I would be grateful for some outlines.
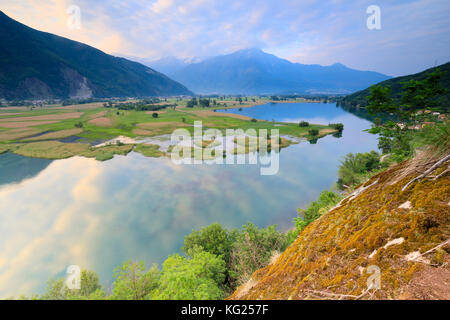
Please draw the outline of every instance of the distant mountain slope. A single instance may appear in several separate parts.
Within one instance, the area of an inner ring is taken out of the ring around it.
[[[72,98],[134,96],[178,95],[191,94],[187,88],[164,75],[141,64],[122,58],[114,57],[87,45],[48,33],[38,31],[28,27],[10,18],[0,11],[0,97],[8,100],[21,99],[52,98]]]
[[[445,88],[449,90],[447,93],[436,97],[440,110],[444,112],[450,112],[450,61],[440,66],[431,68],[419,73],[411,75],[393,78],[379,83],[379,85],[391,87],[392,95],[393,100],[398,103],[400,102],[403,82],[407,82],[413,79],[418,80],[423,80],[432,72],[437,68],[445,72],[441,80],[441,85]],[[344,97],[340,102],[343,107],[350,110],[364,108],[368,103],[366,98],[370,93],[370,88],[365,89]]]
[[[250,94],[281,93],[350,93],[391,77],[376,72],[355,70],[348,68],[341,64],[335,64],[331,66],[308,65],[293,63],[275,56],[254,48],[238,51],[231,54],[210,58],[198,63],[191,64],[171,75],[176,80],[188,86],[194,91],[198,93]]]
[[[137,60],[144,64],[152,68],[169,76],[170,76],[181,70],[189,65],[189,63],[184,60],[172,56],[168,57],[162,58],[158,60]]]

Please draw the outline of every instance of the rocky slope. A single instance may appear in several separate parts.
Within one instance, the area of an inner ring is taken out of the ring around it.
[[[296,241],[268,266],[255,272],[250,281],[239,287],[229,299],[450,299],[450,268],[449,264],[450,240],[450,189],[449,158],[435,168],[431,168],[438,160],[423,152],[414,159],[400,163],[373,177],[345,199],[337,206],[304,229]],[[411,180],[423,174],[426,175],[412,182],[406,189],[402,190]],[[377,283],[378,270],[380,277]]]

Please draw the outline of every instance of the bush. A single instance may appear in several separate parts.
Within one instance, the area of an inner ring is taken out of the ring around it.
[[[298,209],[298,217],[294,219],[294,223],[296,227],[297,232],[299,233],[309,224],[318,218],[325,213],[334,206],[340,201],[342,197],[338,194],[330,190],[324,190],[319,196],[317,200],[310,203],[306,209]]]
[[[158,113],[154,112],[153,114],[152,112],[152,117],[154,118],[158,118]]]
[[[299,122],[299,127],[308,127],[309,126],[309,122],[304,121],[300,121],[302,122]]]
[[[344,125],[341,123],[330,123],[329,126],[337,130],[339,131],[337,132],[342,132],[344,128]]]
[[[113,291],[112,298],[122,300],[138,300],[149,299],[152,292],[154,290],[158,287],[160,274],[158,269],[155,265],[147,271],[144,262],[137,262],[127,261],[121,266],[117,267],[114,271],[114,276],[115,280],[113,286]]]
[[[286,234],[277,231],[275,226],[271,226],[261,229],[250,223],[247,223],[237,235],[236,242],[234,243],[231,258],[231,262],[229,268],[231,286],[234,287],[247,281],[251,276],[254,271],[265,266],[269,263],[271,256],[276,252],[284,251],[289,244]]]
[[[187,257],[176,254],[169,256],[167,260],[163,263],[160,280],[160,286],[153,292],[152,299],[192,300],[221,299],[225,296],[221,286],[225,279],[225,262],[220,258],[215,255],[197,248],[191,251],[191,257]]]
[[[253,118],[252,117],[251,122],[257,122],[257,119]]]
[[[313,136],[317,136],[319,134],[319,130],[317,129],[311,129],[308,131],[309,135]]]
[[[82,128],[83,127],[83,123],[80,121],[81,122],[77,122],[74,126],[77,128]]]
[[[200,247],[205,251],[211,253],[224,259],[225,262],[229,263],[232,249],[234,243],[236,239],[234,232],[230,232],[222,227],[219,223],[214,223],[207,227],[203,227],[198,231],[194,231],[184,238],[184,245],[182,248],[183,252],[188,255],[190,251],[194,250],[196,247]]]
[[[358,153],[354,154],[350,153],[346,155],[339,168],[339,176],[338,185],[341,189],[345,186],[349,186],[357,184],[361,182],[364,175],[376,169],[380,168],[380,155],[374,151],[364,153]]]

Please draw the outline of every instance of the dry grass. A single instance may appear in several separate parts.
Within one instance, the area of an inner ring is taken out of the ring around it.
[[[20,155],[36,158],[57,159],[69,158],[70,157],[81,154],[89,149],[89,145],[85,144],[75,143],[63,143],[56,141],[47,141],[45,142],[36,142],[24,144],[16,147],[13,152]]]
[[[150,136],[154,134],[154,132],[148,130],[140,129],[134,129],[133,132],[133,134],[137,135],[146,136]]]
[[[79,118],[84,114],[81,112],[74,112],[70,113],[55,114],[45,115],[36,116],[22,117],[14,117],[10,118],[0,119],[0,122],[4,122],[25,121],[38,121],[55,120],[59,120],[74,119]]]
[[[97,126],[106,127],[113,127],[111,119],[104,117],[100,117],[88,121],[89,124],[92,124]]]
[[[21,129],[17,129],[9,130],[4,132],[0,132],[0,140],[4,141],[13,140],[24,138],[38,134],[43,131],[42,130],[26,128],[19,128]]]
[[[59,139],[72,136],[78,134],[80,134],[83,130],[80,128],[76,128],[72,129],[62,130],[59,131],[51,132],[35,137],[28,139],[25,140],[29,141],[47,140],[54,139]]]
[[[89,117],[89,119],[95,119],[97,118],[104,117],[107,113],[106,109],[105,111],[102,111],[94,114]]]
[[[79,110],[88,109],[92,109],[104,107],[102,102],[97,102],[95,103],[90,103],[84,104],[72,105],[59,107],[53,108],[56,109],[62,110],[73,109]]]
[[[17,115],[21,115],[24,113],[4,113],[0,112],[0,117],[3,116],[12,116]]]
[[[323,129],[319,131],[319,136],[327,135],[328,134],[337,132],[337,130],[335,129]]]
[[[58,121],[29,121],[25,122],[0,122],[0,127],[7,128],[24,128],[28,127],[41,125],[50,124],[56,123]]]

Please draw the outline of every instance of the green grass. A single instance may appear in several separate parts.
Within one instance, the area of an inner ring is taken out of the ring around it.
[[[165,155],[165,153],[159,150],[160,146],[159,145],[147,144],[139,144],[135,147],[134,151],[140,153],[145,156],[148,157],[160,157]]]
[[[29,127],[45,131],[56,131],[74,129],[76,124],[81,121],[83,132],[76,135],[82,138],[92,141],[97,140],[108,140],[121,135],[134,138],[140,135],[133,132],[137,129],[145,130],[148,136],[153,136],[172,133],[182,123],[188,126],[182,126],[192,134],[194,130],[194,121],[202,121],[203,129],[215,128],[221,131],[224,136],[226,129],[241,129],[245,131],[249,129],[267,129],[270,134],[270,129],[278,129],[280,135],[306,138],[307,140],[320,138],[328,133],[313,137],[307,132],[311,129],[323,130],[332,129],[328,126],[312,124],[308,127],[300,127],[295,123],[284,123],[259,120],[255,122],[248,120],[235,118],[223,115],[200,115],[189,112],[197,110],[213,110],[214,106],[210,108],[173,109],[169,108],[163,109],[164,113],[160,113],[158,118],[153,118],[151,112],[147,114],[145,111],[121,110],[114,108],[108,109],[100,107],[96,108],[79,110],[75,108],[64,110],[49,108],[41,108],[33,110],[25,109],[18,111],[22,115],[13,117],[32,116],[64,113],[69,112],[85,112],[80,118],[60,120],[54,123]],[[133,146],[109,146],[93,150],[87,144],[73,143],[63,143],[56,141],[25,143],[5,146],[6,141],[0,141],[0,152],[11,151],[26,156],[42,158],[59,159],[79,155],[90,157],[94,157],[99,160],[108,160],[116,154],[126,154],[132,150]],[[103,111],[107,111],[104,117],[111,119],[112,127],[99,126],[89,122],[93,115]],[[151,145],[138,145],[135,150],[147,156],[161,156],[165,154]],[[139,125],[145,123],[164,123],[163,125],[140,128]],[[285,139],[280,147],[288,146],[292,142]],[[1,128],[2,133],[12,129]],[[10,143],[24,141],[7,141]]]

